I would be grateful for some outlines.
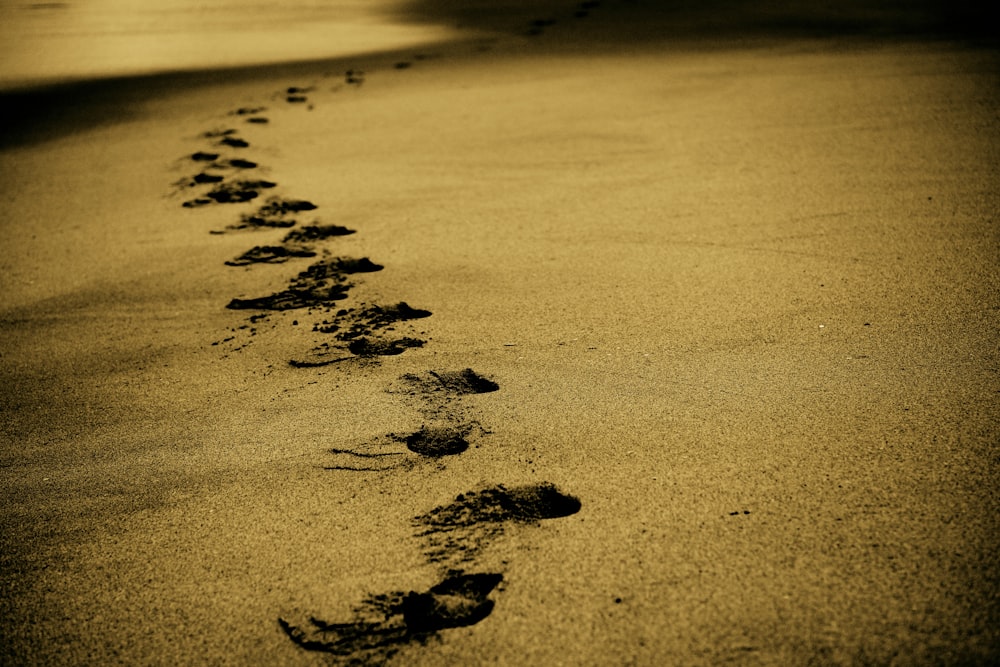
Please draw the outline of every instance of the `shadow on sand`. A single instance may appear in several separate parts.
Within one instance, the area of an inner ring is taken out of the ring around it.
[[[468,39],[469,31],[548,37],[558,32],[561,44],[587,52],[662,45],[708,48],[743,42],[763,42],[807,38],[934,39],[969,40],[995,49],[998,43],[983,3],[972,0],[881,0],[876,2],[851,0],[835,3],[817,3],[806,0],[772,0],[766,3],[724,0],[411,0],[399,7],[396,18],[412,22],[455,26],[457,40]],[[338,66],[350,60],[337,59],[277,65],[166,73],[64,83],[38,88],[0,92],[0,112],[3,116],[0,149],[35,144],[84,130],[132,119],[143,114],[144,103],[152,96],[214,84]]]

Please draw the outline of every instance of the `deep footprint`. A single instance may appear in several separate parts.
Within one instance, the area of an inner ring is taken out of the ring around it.
[[[489,616],[495,604],[488,596],[504,579],[499,573],[469,573],[453,572],[426,591],[394,592],[370,597],[354,610],[354,618],[349,622],[331,623],[311,617],[307,624],[296,625],[283,618],[278,619],[279,624],[292,641],[304,649],[329,653],[351,659],[349,664],[383,664],[405,646],[412,643],[423,643],[443,630],[474,625]]]
[[[409,450],[422,456],[437,458],[449,455],[455,455],[463,452],[469,448],[468,434],[469,428],[449,426],[426,426],[404,438]]]

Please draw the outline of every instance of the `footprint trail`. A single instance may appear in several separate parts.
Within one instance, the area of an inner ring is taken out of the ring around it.
[[[348,68],[335,86],[321,82],[289,86],[271,95],[279,108],[265,117],[266,106],[243,106],[226,113],[231,120],[241,119],[246,134],[233,128],[213,129],[199,135],[206,145],[182,158],[198,170],[174,185],[186,198],[180,205],[188,210],[220,205],[237,212],[232,222],[210,234],[284,234],[252,245],[239,255],[221,261],[229,270],[276,271],[278,267],[311,261],[287,279],[285,286],[263,296],[237,295],[221,307],[247,316],[219,344],[231,355],[258,339],[258,327],[266,321],[279,336],[279,325],[297,326],[305,318],[314,345],[286,362],[296,369],[375,364],[427,344],[426,332],[415,330],[416,323],[433,315],[400,299],[378,303],[355,294],[386,268],[366,257],[354,258],[330,248],[355,230],[315,218],[319,206],[309,200],[286,196],[276,182],[256,175],[271,175],[251,154],[261,135],[288,114],[308,112],[335,94],[361,94],[363,84],[377,85],[377,69]],[[384,664],[409,647],[423,645],[455,628],[472,626],[489,617],[497,606],[506,574],[483,555],[512,531],[533,531],[548,521],[579,513],[582,501],[547,482],[525,485],[483,484],[412,518],[413,538],[428,567],[436,572],[437,581],[427,589],[395,590],[363,598],[347,619],[330,621],[315,615],[302,618],[278,617],[278,627],[300,649],[328,654],[336,664]],[[499,392],[498,382],[469,368],[454,370],[436,370],[400,375],[386,390],[421,417],[406,433],[388,433],[365,443],[342,443],[326,449],[324,466],[332,474],[411,474],[419,466],[442,469],[446,461],[462,455],[491,433],[476,414],[471,396]],[[576,4],[566,16],[545,16],[529,21],[511,40],[543,39],[546,32],[589,16],[602,3],[592,0]],[[387,65],[404,76],[420,62],[440,55],[417,54]],[[479,52],[493,47],[499,38],[470,47]]]

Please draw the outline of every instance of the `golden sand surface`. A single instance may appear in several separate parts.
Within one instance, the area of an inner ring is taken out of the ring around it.
[[[4,251],[0,319],[0,454],[3,494],[0,649],[6,665],[179,664],[621,665],[990,664],[1000,656],[997,576],[1000,271],[997,50],[965,40],[800,34],[746,39],[596,40],[602,29],[636,16],[594,6],[585,19],[528,25],[526,32],[324,62],[120,82],[89,101],[92,120],[34,127],[0,151]],[[104,104],[118,105],[115,123],[98,113]]]

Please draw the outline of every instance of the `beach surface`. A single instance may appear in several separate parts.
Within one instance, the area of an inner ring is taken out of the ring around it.
[[[1000,657],[998,417],[1000,409],[999,51],[978,33],[963,3],[920,5],[924,13],[854,6],[836,16],[785,2],[760,15],[724,2],[666,8],[654,2],[504,3],[412,3],[392,14],[433,39],[322,59],[175,69],[3,93],[20,107],[0,149],[0,387],[0,654],[3,664],[850,665],[994,664]]]

